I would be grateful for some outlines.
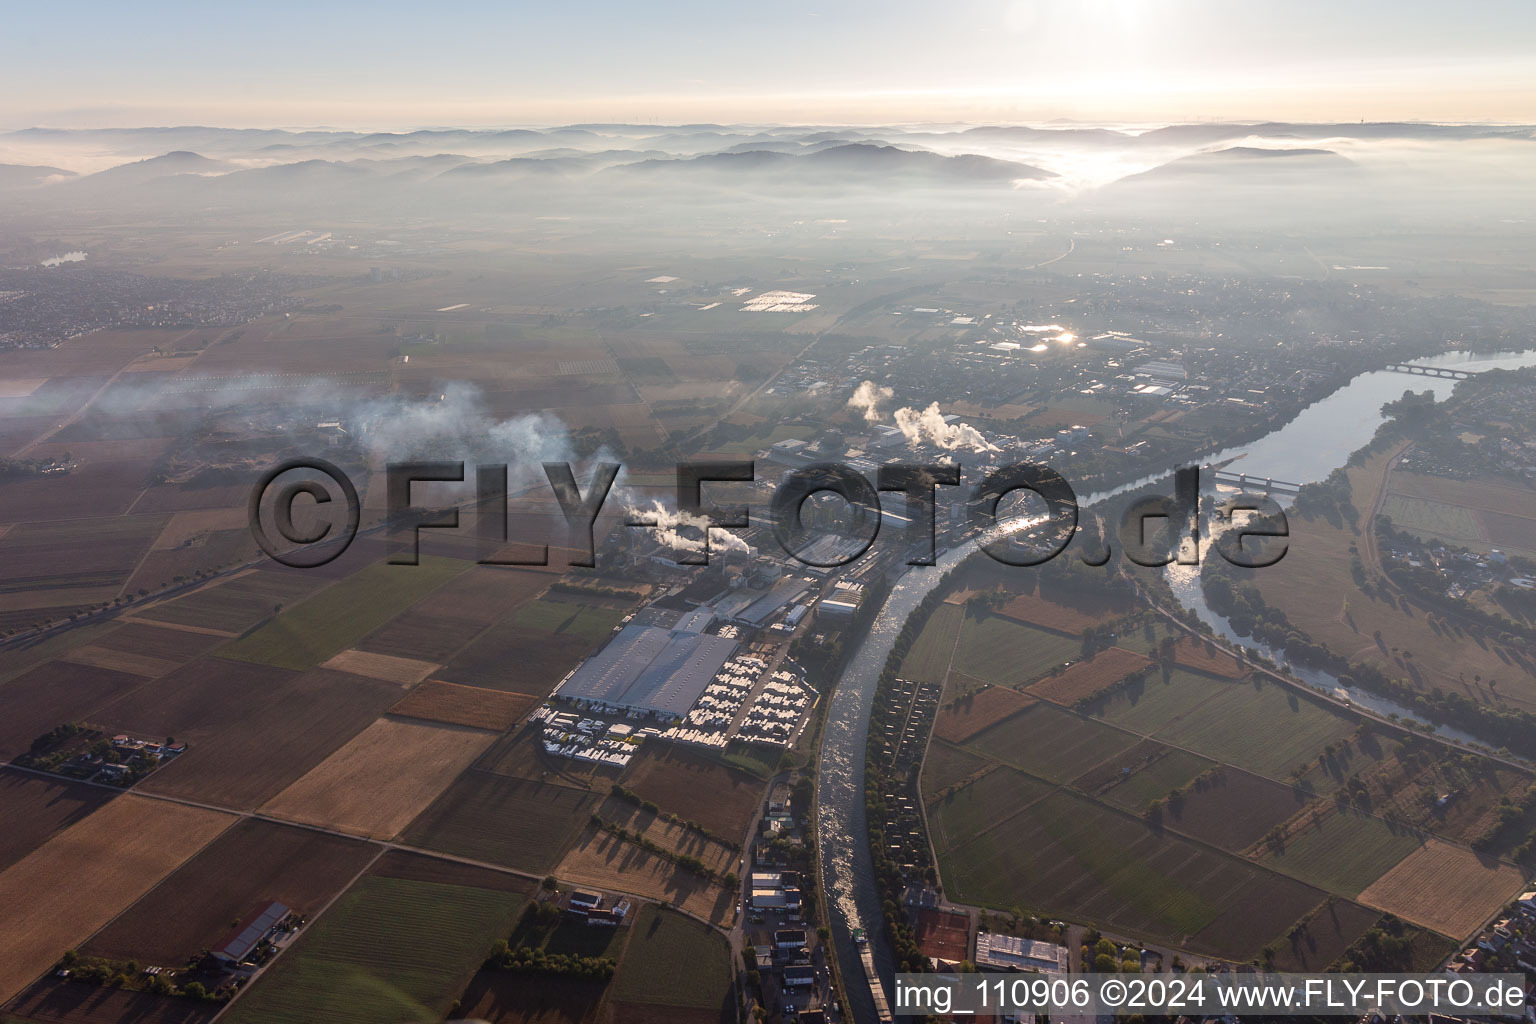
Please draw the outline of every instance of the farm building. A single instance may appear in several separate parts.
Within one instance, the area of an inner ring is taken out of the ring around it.
[[[213,956],[226,963],[237,964],[246,959],[266,937],[286,919],[290,909],[280,902],[271,902],[238,923],[222,942],[211,950]]]
[[[983,969],[1048,973],[1067,973],[1069,960],[1067,948],[1058,945],[989,932],[982,932],[977,935],[975,964]]]
[[[553,696],[573,702],[583,702],[616,710],[645,713],[676,720],[686,714],[736,649],[736,642],[727,638],[629,623],[604,648],[580,666],[560,686]]]
[[[601,903],[602,897],[598,894],[578,890],[571,893],[568,901],[570,908],[574,911],[590,910],[598,907]]]

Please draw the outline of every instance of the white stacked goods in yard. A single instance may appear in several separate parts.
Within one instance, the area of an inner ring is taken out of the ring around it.
[[[816,692],[794,673],[780,669],[773,674],[749,709],[738,730],[738,738],[755,743],[786,747],[791,744],[805,718],[814,705]]]
[[[724,664],[694,706],[679,724],[661,734],[665,739],[712,747],[724,747],[729,740],[728,731],[766,666],[759,657],[742,655],[731,659]]]
[[[543,716],[536,712],[533,721],[543,720],[542,744],[546,752],[575,759],[623,767],[628,764],[646,731],[654,735],[654,730],[642,730],[639,734],[630,726],[620,723],[611,723],[589,718],[578,719],[569,713],[549,714],[545,707]]]

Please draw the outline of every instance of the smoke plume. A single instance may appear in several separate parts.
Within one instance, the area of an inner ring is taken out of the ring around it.
[[[669,509],[658,500],[653,500],[648,506],[625,502],[624,509],[628,523],[638,527],[643,524],[653,540],[673,551],[706,554],[711,548],[717,553],[735,551],[750,554],[750,548],[742,538],[725,528],[707,527],[708,545],[704,535],[708,519]],[[680,531],[689,527],[694,533],[690,536]]]
[[[894,397],[894,390],[887,386],[880,386],[869,380],[864,380],[855,390],[847,402],[848,406],[861,411],[866,422],[873,423],[880,422],[881,416],[878,407],[881,402],[887,401]]]
[[[909,407],[899,408],[894,414],[895,424],[905,437],[910,445],[915,446],[925,441],[945,450],[965,449],[978,452],[999,451],[997,447],[986,440],[978,430],[966,423],[949,423],[945,420],[938,403],[934,402],[921,412]]]

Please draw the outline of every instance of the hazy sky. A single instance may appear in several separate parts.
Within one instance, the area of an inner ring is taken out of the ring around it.
[[[1162,120],[1212,117],[1360,120],[1408,119],[1536,121],[1536,0],[1047,0],[736,4],[715,2],[394,2],[102,2],[8,4],[0,79],[0,127],[194,123],[384,127],[613,121],[908,122],[926,120]]]

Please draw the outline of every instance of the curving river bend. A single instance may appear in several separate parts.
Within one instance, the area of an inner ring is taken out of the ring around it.
[[[968,542],[940,555],[937,566],[909,568],[893,588],[867,635],[861,640],[831,698],[823,737],[818,788],[817,842],[830,926],[848,1000],[843,1018],[861,1024],[875,1024],[875,1012],[852,931],[864,927],[882,979],[889,992],[895,964],[883,934],[881,900],[875,888],[867,840],[863,794],[865,741],[878,678],[903,623],[944,574],[974,550]],[[1381,423],[1380,406],[1407,391],[1433,390],[1440,399],[1450,394],[1456,381],[1382,371],[1364,374],[1258,441],[1213,454],[1207,462],[1241,457],[1239,470],[1301,484],[1322,480],[1372,438]],[[1471,370],[1512,369],[1536,365],[1536,350],[1487,356],[1456,352],[1414,361],[1423,365]],[[1175,594],[1213,629],[1234,639],[1226,622],[1203,604],[1197,574],[1186,569],[1183,576],[1169,575]],[[1351,692],[1351,697],[1367,708],[1414,717],[1406,711],[1370,694]],[[1082,499],[1085,506],[1159,478],[1150,478]],[[1335,690],[1337,681],[1323,673],[1296,673],[1312,684]]]

